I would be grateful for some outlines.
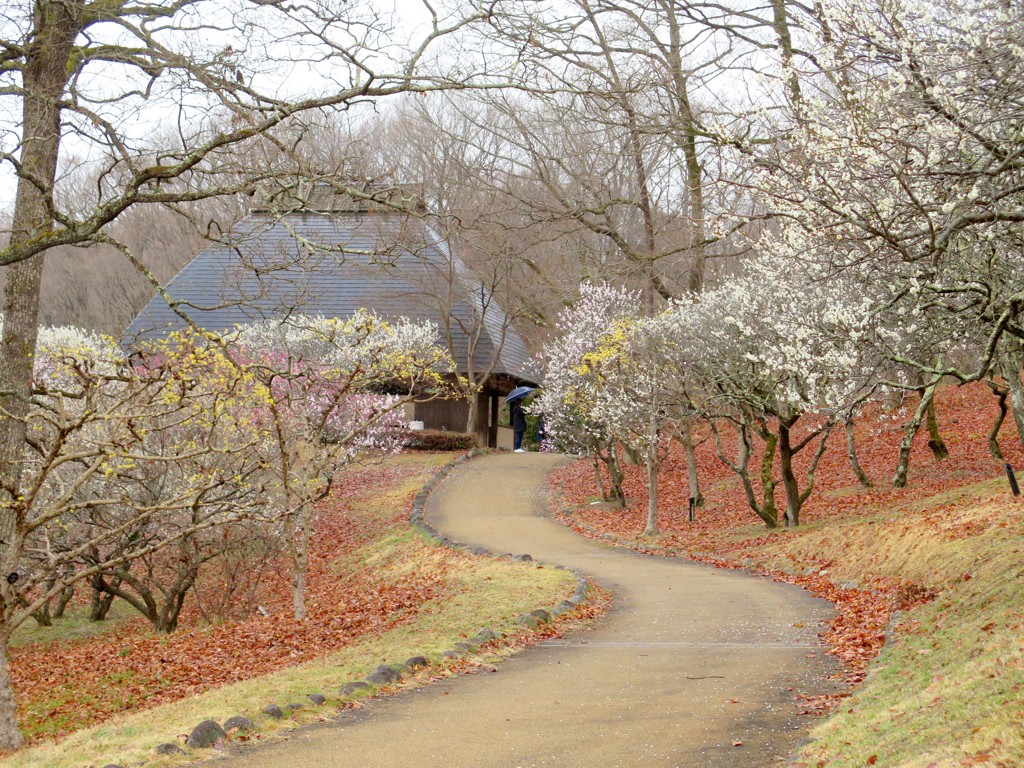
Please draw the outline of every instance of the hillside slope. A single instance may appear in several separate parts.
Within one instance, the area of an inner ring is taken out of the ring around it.
[[[1024,761],[1024,511],[1010,492],[1002,465],[989,454],[985,438],[997,411],[994,398],[984,387],[947,388],[940,393],[938,415],[950,456],[941,462],[933,457],[923,432],[915,441],[908,488],[889,488],[907,411],[877,411],[857,425],[856,436],[860,461],[875,487],[861,487],[849,465],[841,435],[820,463],[815,490],[803,512],[804,524],[797,529],[768,531],[748,507],[737,480],[715,455],[710,440],[700,445],[698,456],[707,504],[689,524],[687,509],[689,491],[681,450],[671,452],[659,488],[661,536],[642,537],[647,502],[642,467],[628,468],[628,508],[622,512],[594,502],[597,492],[592,466],[583,461],[566,468],[552,481],[561,493],[564,520],[579,531],[656,554],[691,558],[730,568],[747,568],[793,582],[835,602],[841,614],[822,633],[830,649],[843,663],[852,696],[795,702],[806,714],[828,713],[797,761],[800,766],[1020,766]],[[1024,467],[1024,451],[1009,419],[1000,432],[1000,446],[1011,465]]]

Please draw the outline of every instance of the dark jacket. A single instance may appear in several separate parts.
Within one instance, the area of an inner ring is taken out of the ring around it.
[[[525,412],[520,401],[517,400],[510,404],[510,414],[511,424],[514,431],[521,432],[526,431],[526,417]]]

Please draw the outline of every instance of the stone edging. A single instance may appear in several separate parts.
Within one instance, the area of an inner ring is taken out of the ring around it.
[[[443,466],[415,496],[409,518],[411,525],[429,535],[450,549],[467,551],[479,556],[506,557],[519,562],[533,562],[530,554],[498,554],[481,547],[472,547],[456,542],[432,528],[425,520],[424,507],[429,496],[454,468],[484,453],[481,449],[475,448]],[[332,696],[339,704],[368,696],[385,686],[396,683],[404,677],[432,663],[426,655],[416,655],[400,663],[381,664],[363,679],[346,683]],[[185,746],[194,749],[221,748],[232,734],[251,734],[258,728],[251,718],[239,715],[230,718],[222,725],[213,720],[204,720],[190,732]],[[549,608],[538,608],[517,618],[517,623],[523,627],[534,628],[578,607],[587,601],[589,588],[587,580],[575,571],[571,571],[578,581],[572,597]],[[452,648],[440,652],[441,659],[459,659],[477,651],[482,644],[503,638],[502,634],[485,627],[468,641],[455,643]],[[283,705],[270,704],[261,711],[265,718],[281,720],[295,711],[326,704],[328,697],[320,693],[310,693],[303,702],[294,702]],[[184,755],[189,753],[175,742],[158,744],[155,750],[158,755]],[[118,764],[110,763],[103,768],[123,768]],[[570,570],[560,565],[550,565],[553,569]]]

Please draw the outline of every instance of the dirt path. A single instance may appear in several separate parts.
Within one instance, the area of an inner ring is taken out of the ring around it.
[[[227,765],[254,768],[367,766],[418,768],[422,766],[520,768],[547,766],[590,768],[645,766],[691,766],[695,768],[762,768],[792,753],[810,722],[796,715],[792,691],[823,692],[828,664],[815,637],[818,622],[831,616],[830,606],[796,588],[709,567],[621,552],[578,537],[545,516],[546,475],[557,465],[558,458],[540,454],[502,454],[465,463],[446,480],[427,504],[427,520],[456,540],[500,552],[529,553],[537,560],[570,566],[614,591],[616,607],[596,628],[536,647],[499,665],[497,673],[457,678],[373,703],[359,713],[332,724],[300,732],[288,742],[254,749],[227,761]]]

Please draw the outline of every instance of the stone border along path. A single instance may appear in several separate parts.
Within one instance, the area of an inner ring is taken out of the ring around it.
[[[184,749],[175,742],[162,742],[153,749],[159,756],[172,756],[188,755],[187,749],[195,750],[222,749],[230,746],[229,740],[232,734],[249,735],[258,731],[258,725],[248,717],[237,715],[227,719],[222,727],[216,720],[203,720],[187,736]],[[379,665],[362,680],[351,681],[343,685],[332,698],[346,702],[373,695],[378,689],[394,684],[417,671],[431,666],[432,660],[422,655],[416,655],[403,662]],[[437,532],[424,519],[424,506],[431,493],[453,468],[482,453],[475,448],[438,470],[415,496],[409,516],[410,523],[437,539],[446,547],[467,549],[478,555],[492,555],[489,551],[479,547],[466,547]],[[577,586],[572,597],[549,608],[538,608],[519,617],[519,624],[528,628],[536,627],[576,608],[587,601],[588,587],[586,579],[576,574]],[[461,658],[475,654],[481,645],[504,637],[486,626],[466,642],[458,642],[438,655],[439,660]],[[279,720],[311,705],[318,707],[328,703],[328,697],[320,693],[310,693],[301,701],[280,705],[272,703],[264,707],[261,713],[264,718]],[[532,556],[528,555],[509,555],[512,559],[522,562],[532,562]],[[124,768],[120,764],[110,763],[102,768]]]
[[[826,678],[834,670],[816,636],[817,625],[833,616],[831,606],[796,587],[684,561],[643,556],[579,537],[552,520],[546,511],[547,475],[565,458],[543,454],[506,453],[460,463],[425,501],[425,517],[451,546],[458,542],[477,551],[529,553],[535,561],[572,568],[612,590],[614,607],[594,628],[541,644],[502,662],[495,672],[446,679],[399,696],[374,701],[327,724],[298,729],[288,741],[242,748],[218,765],[228,768],[293,768],[391,767],[600,768],[643,766],[691,766],[695,768],[762,768],[786,759],[798,746],[812,721],[797,715],[793,692],[822,693],[834,690]]]

